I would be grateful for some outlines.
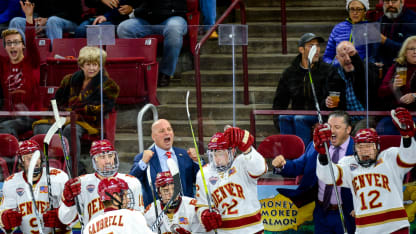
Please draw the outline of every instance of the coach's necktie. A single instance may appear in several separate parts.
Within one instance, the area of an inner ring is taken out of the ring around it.
[[[329,208],[330,204],[330,202],[333,190],[333,186],[332,184],[330,185],[326,185],[325,187],[323,199],[323,207],[325,211]],[[333,153],[332,160],[332,162],[337,163],[338,163],[339,159],[339,155],[340,147],[336,147]]]
[[[168,151],[165,153],[168,158],[171,158],[171,153],[172,152]]]

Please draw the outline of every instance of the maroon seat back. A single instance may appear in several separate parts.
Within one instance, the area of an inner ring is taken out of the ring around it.
[[[266,137],[260,144],[257,149],[257,150],[263,157],[272,159],[278,155],[283,155],[287,159],[296,159],[304,153],[305,147],[302,139],[295,135],[283,135],[274,135]]]
[[[399,147],[401,142],[401,136],[399,135],[380,135],[380,152],[388,148],[393,147]]]
[[[59,169],[64,170],[65,162],[63,150],[60,138],[58,134],[54,134],[49,144],[48,150],[48,154],[50,167],[54,167]],[[42,148],[44,144],[43,142],[46,134],[38,134],[30,138],[30,139],[36,141]],[[69,145],[68,141],[64,136],[64,138],[66,145],[67,152],[69,153]]]
[[[0,134],[0,167],[2,171],[3,179],[7,178],[10,175],[18,171],[18,156],[19,144],[17,138],[10,134]]]

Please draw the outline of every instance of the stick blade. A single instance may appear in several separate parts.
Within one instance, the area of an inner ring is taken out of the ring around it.
[[[189,100],[190,92],[191,91],[187,90],[186,97],[186,105],[187,115],[190,120],[189,104]]]
[[[28,170],[28,177],[27,179],[29,184],[32,185],[33,185],[33,178],[34,170],[36,166],[37,162],[38,161],[40,157],[40,153],[39,150],[36,150],[33,154],[31,158]]]

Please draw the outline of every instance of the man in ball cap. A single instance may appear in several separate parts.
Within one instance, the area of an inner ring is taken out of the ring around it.
[[[335,68],[330,65],[323,62],[320,58],[320,47],[324,40],[323,38],[318,36],[313,33],[305,33],[300,38],[298,42],[298,49],[299,53],[290,66],[285,69],[278,84],[275,95],[273,105],[273,110],[287,109],[290,103],[293,110],[316,110],[315,102],[311,85],[310,77],[312,77],[317,99],[321,108],[325,108],[325,99],[328,95],[328,90],[341,92],[344,88],[345,84],[339,76]],[[318,122],[317,116],[293,115],[274,115],[274,122],[278,131],[280,126],[280,134],[295,134],[302,138],[306,146],[311,141],[311,127]],[[317,48],[315,54],[308,55],[313,47]],[[309,65],[308,57],[312,57],[312,61]],[[343,100],[341,94],[341,103]],[[308,69],[310,68],[310,75]]]

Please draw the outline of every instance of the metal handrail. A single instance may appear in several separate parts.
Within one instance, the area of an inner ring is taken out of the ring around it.
[[[254,139],[254,146],[256,142],[256,129],[255,125],[256,123],[255,116],[258,115],[316,115],[317,113],[316,111],[312,110],[252,110],[250,114],[250,133],[253,135]],[[391,112],[389,111],[368,111],[368,116],[390,116]],[[367,112],[367,111],[345,111],[351,116],[366,116]],[[323,115],[328,115],[333,111],[321,111],[320,113]],[[413,116],[416,116],[416,111],[412,111],[409,113]]]
[[[203,128],[202,105],[201,77],[200,72],[200,50],[201,48],[209,38],[213,31],[217,29],[218,27],[233,10],[238,7],[240,8],[241,24],[246,24],[246,13],[245,6],[243,0],[234,0],[231,4],[223,14],[216,22],[206,33],[203,37],[197,44],[195,47],[195,54],[194,58],[195,70],[195,80],[197,103],[196,101],[197,107],[198,129],[198,142],[199,152],[204,152],[203,135]],[[243,45],[242,48],[243,72],[244,86],[244,105],[249,105],[248,81],[247,45]]]
[[[143,125],[142,127],[143,121],[143,117],[146,112],[150,109],[152,110],[153,116],[153,120],[156,121],[158,120],[158,113],[157,109],[155,105],[148,103],[150,104],[146,104],[139,112],[137,118],[137,125],[138,137],[139,153],[143,152],[144,151],[143,134]]]

